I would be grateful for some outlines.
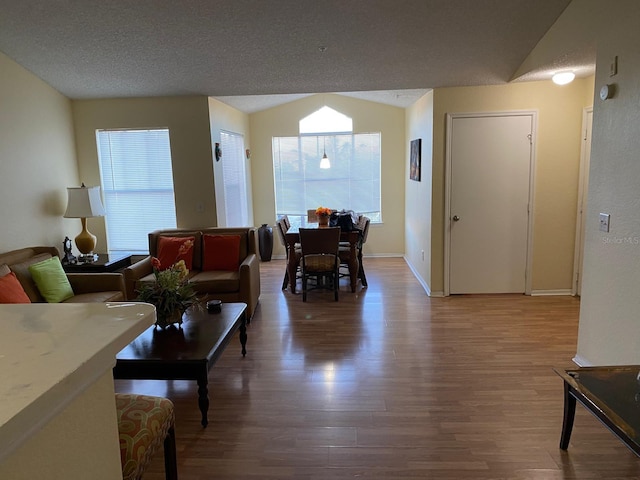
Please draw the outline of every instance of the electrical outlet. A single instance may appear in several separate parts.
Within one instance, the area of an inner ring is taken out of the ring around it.
[[[605,232],[609,232],[610,228],[610,215],[605,213],[600,213],[599,216],[599,230]]]

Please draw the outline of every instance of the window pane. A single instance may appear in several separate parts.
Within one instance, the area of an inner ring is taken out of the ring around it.
[[[153,130],[98,130],[96,134],[106,213],[107,240],[109,253],[148,253],[148,233],[156,229],[176,228],[176,221],[170,148],[168,128]]]
[[[223,154],[222,161],[223,180],[224,190],[223,201],[225,217],[225,224],[227,227],[236,226],[249,226],[247,196],[247,188],[245,162],[245,156],[244,139],[242,135],[234,133],[221,131],[221,146]]]
[[[353,210],[360,213],[365,213],[374,221],[380,221],[380,207],[381,203],[380,186],[380,133],[363,134],[307,135],[296,137],[274,137],[272,141],[275,183],[276,215],[287,215],[291,218],[299,217],[304,225],[307,210],[323,205],[331,208]],[[331,166],[328,170],[320,168],[320,160],[325,152],[330,160]]]

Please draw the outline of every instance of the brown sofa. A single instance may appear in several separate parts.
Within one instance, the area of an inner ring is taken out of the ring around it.
[[[122,275],[117,273],[68,273],[67,277],[75,294],[64,303],[82,303],[124,301],[125,297],[124,281]],[[31,301],[35,303],[45,302],[38,289],[28,269],[29,265],[45,260],[54,256],[61,257],[56,247],[37,246],[12,251],[0,254],[0,266],[5,265],[14,273]]]
[[[226,302],[243,302],[247,304],[247,314],[250,320],[258,304],[260,292],[260,280],[259,259],[257,253],[257,238],[256,229],[251,227],[226,228],[220,227],[208,227],[189,229],[183,228],[160,230],[149,233],[149,256],[124,269],[126,296],[128,300],[136,300],[137,292],[142,283],[154,281],[151,259],[158,256],[158,240],[161,236],[176,237],[194,237],[193,256],[192,268],[189,273],[189,281],[198,295],[203,299],[216,299]],[[240,252],[239,261],[240,265],[238,271],[203,271],[203,235],[240,235]]]

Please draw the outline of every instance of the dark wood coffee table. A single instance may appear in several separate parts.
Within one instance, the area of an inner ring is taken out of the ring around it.
[[[574,422],[576,403],[578,401],[618,437],[630,450],[640,457],[640,384],[638,377],[640,366],[630,366],[594,367],[587,367],[571,369],[553,369],[564,380],[564,417],[560,444],[560,448],[564,450],[568,448]]]
[[[177,379],[196,380],[198,385],[198,402],[202,417],[202,424],[205,428],[208,423],[207,413],[209,408],[208,387],[208,372],[234,336],[235,332],[239,329],[242,355],[246,356],[246,303],[222,303],[221,313],[208,313],[206,309],[193,311],[184,314],[182,328],[170,327],[164,330],[152,326],[138,337],[117,355],[113,374],[115,379],[149,379],[168,380]]]

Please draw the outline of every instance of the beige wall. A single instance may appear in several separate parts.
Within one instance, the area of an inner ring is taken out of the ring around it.
[[[74,238],[81,230],[79,220],[64,220],[62,216],[66,208],[67,198],[66,187],[78,184],[77,169],[70,101],[65,97],[0,52],[0,206],[0,222],[1,226],[0,252],[34,245],[52,245],[61,249],[65,235]]]
[[[94,100],[78,100],[72,102],[79,167],[80,180],[88,185],[100,185],[100,176],[95,134],[97,129],[169,127],[177,221],[178,227],[194,227],[216,225],[216,210],[213,174],[211,136],[209,125],[208,98],[203,96],[173,97]],[[107,248],[104,219],[89,219],[89,230],[98,237],[97,252],[105,252]]]
[[[605,84],[612,83],[617,85],[616,97],[603,102],[598,98],[594,104],[594,114],[590,176],[585,233],[584,274],[583,278],[577,355],[576,361],[583,365],[640,364],[640,297],[639,293],[640,277],[640,136],[637,131],[640,118],[640,63],[637,52],[640,36],[636,21],[640,16],[640,2],[628,0],[607,3],[607,10],[602,10],[598,32],[598,54],[596,74],[596,91]],[[598,218],[600,212],[611,214],[611,228],[609,233],[600,232]],[[619,74],[609,78],[608,68],[612,58],[618,56]]]
[[[211,137],[211,144],[220,143],[220,134],[221,130],[238,134],[243,135],[245,144],[245,149],[250,147],[249,116],[213,98],[208,98],[209,112],[209,118]],[[221,161],[213,161],[214,179],[217,211],[217,221],[216,225],[225,226],[223,211],[224,205],[224,185],[222,171],[222,167],[224,160],[224,153]],[[245,166],[247,174],[248,201],[249,217],[249,225],[254,225],[253,218],[251,169],[250,160],[245,158]]]
[[[354,133],[381,132],[382,138],[382,225],[371,225],[364,255],[401,255],[404,251],[404,229],[405,161],[406,157],[404,109],[338,95],[313,95],[312,96],[250,115],[250,126],[252,141],[252,154],[251,163],[253,183],[254,213],[256,224],[267,223],[273,225],[276,220],[272,155],[272,136],[294,136],[299,134],[299,120],[326,105],[352,118]],[[285,252],[279,243],[275,242],[274,255],[283,256]]]
[[[591,104],[593,88],[593,78],[575,80],[572,84],[560,87],[549,81],[516,83],[502,86],[464,87],[436,89],[434,93],[432,247],[431,291],[437,294],[444,291],[444,259],[445,121],[447,113],[494,112],[521,110],[534,110],[538,112],[537,138],[535,143],[536,161],[534,198],[532,292],[568,292],[571,288],[573,265],[582,116],[583,108]]]
[[[406,109],[406,135],[405,144],[409,145],[411,140],[422,139],[421,166],[421,182],[409,180],[409,164],[410,150],[407,149],[405,164],[405,258],[408,264],[429,295],[430,293],[432,260],[431,255],[432,249],[431,242],[432,230],[431,226],[432,218],[432,193],[433,181],[432,177],[433,141],[433,91],[430,91],[410,107]]]

